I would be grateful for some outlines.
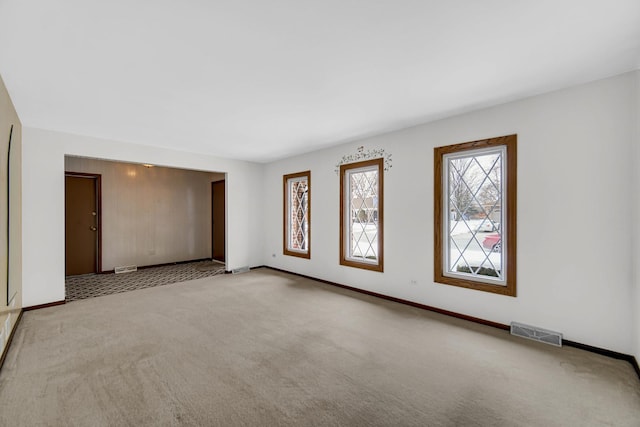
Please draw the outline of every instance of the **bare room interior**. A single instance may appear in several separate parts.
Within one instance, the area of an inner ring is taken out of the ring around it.
[[[440,2],[276,1],[165,2],[2,0],[0,14],[0,425],[89,425],[602,426],[640,425],[640,120],[640,3],[633,0],[512,2],[507,0]]]

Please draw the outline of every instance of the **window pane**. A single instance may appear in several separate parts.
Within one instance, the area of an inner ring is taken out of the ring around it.
[[[467,275],[471,277],[494,280],[499,284],[504,284],[502,237],[503,176],[502,176],[504,157],[502,148],[460,154],[456,153],[444,156],[447,180],[445,193],[447,197],[446,203],[449,214],[449,223],[445,258],[447,262],[447,273]]]
[[[284,185],[284,210],[283,215],[284,221],[283,254],[310,259],[310,194],[311,178],[310,171],[306,171],[288,175],[284,175],[283,179]]]
[[[350,241],[348,257],[366,262],[377,262],[378,257],[378,172],[376,168],[365,170],[348,172],[349,181],[349,210],[350,214],[349,223],[349,229]]]
[[[306,251],[308,240],[308,212],[307,208],[308,204],[308,188],[306,179],[301,179],[297,180],[290,180],[290,215],[289,222],[290,226],[289,237],[289,249]]]

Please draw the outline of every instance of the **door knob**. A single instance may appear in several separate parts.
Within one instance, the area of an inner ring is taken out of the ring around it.
[[[91,226],[90,229],[91,231],[95,231],[98,229],[94,226]]]

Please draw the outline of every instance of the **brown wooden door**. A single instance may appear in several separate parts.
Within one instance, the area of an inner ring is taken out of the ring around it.
[[[225,180],[213,182],[211,187],[212,193],[211,197],[212,203],[212,258],[221,261],[225,261]]]
[[[91,273],[97,273],[98,267],[98,178],[94,176],[65,176],[65,275],[75,275]]]

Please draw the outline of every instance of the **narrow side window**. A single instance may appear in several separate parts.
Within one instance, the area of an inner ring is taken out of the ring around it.
[[[305,258],[310,258],[311,254],[310,249],[310,228],[311,174],[309,170],[304,172],[296,173],[283,176],[284,190],[284,235],[283,254]]]

